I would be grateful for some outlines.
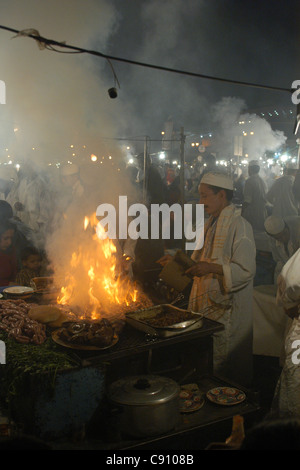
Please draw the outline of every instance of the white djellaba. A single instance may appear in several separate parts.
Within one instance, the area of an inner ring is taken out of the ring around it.
[[[295,313],[285,340],[285,358],[283,368],[275,390],[271,411],[271,415],[278,417],[287,417],[300,418],[300,397],[299,393],[300,379],[300,249],[298,249],[292,257],[287,262],[284,266],[278,278],[277,299],[277,303],[282,306],[287,310],[293,309]]]

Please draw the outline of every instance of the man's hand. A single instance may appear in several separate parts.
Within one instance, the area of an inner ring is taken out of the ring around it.
[[[189,275],[193,277],[194,276],[200,277],[212,273],[223,275],[223,271],[222,266],[214,263],[210,263],[205,261],[202,261],[197,263],[193,266],[186,270],[185,274]]]
[[[172,262],[173,256],[169,254],[168,254],[166,255],[165,255],[155,262],[157,262],[157,263],[162,265],[163,266],[164,266],[170,262],[171,260]]]

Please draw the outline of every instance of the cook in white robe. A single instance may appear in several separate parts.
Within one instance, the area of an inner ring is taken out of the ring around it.
[[[196,311],[201,311],[211,304],[220,310],[206,316],[221,323],[225,326],[224,331],[216,333],[213,338],[214,350],[214,372],[221,376],[227,377],[242,385],[249,386],[252,378],[252,344],[253,340],[252,333],[253,328],[252,311],[253,280],[256,268],[255,256],[256,249],[251,225],[242,217],[237,212],[234,205],[230,204],[221,213],[227,212],[228,216],[225,241],[219,250],[215,250],[216,257],[210,257],[215,254],[213,247],[215,240],[214,230],[218,228],[218,220],[209,219],[205,228],[205,241],[202,249],[193,253],[192,258],[196,261],[207,261],[222,265],[223,271],[223,276],[211,274],[199,277],[195,277],[190,295],[189,308]]]
[[[224,325],[224,330],[213,334],[213,358],[214,372],[218,375],[245,386],[250,386],[252,378],[252,336],[253,332],[252,317],[252,302],[253,280],[256,268],[256,248],[251,225],[242,217],[234,205],[230,203],[233,193],[233,182],[229,175],[218,172],[208,172],[202,178],[199,186],[200,204],[203,204],[205,212],[210,216],[204,227],[204,244],[195,250],[192,257],[196,264],[187,269],[186,274],[192,276],[194,280],[189,299],[189,309],[205,314],[207,318],[218,321]],[[166,256],[159,260],[160,264],[168,262]]]

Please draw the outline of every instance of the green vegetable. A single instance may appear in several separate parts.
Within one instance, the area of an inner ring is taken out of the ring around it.
[[[5,404],[9,404],[13,398],[19,396],[21,397],[34,390],[38,395],[41,391],[51,393],[54,391],[56,377],[58,372],[68,370],[80,366],[80,358],[73,353],[66,351],[62,351],[60,347],[53,341],[51,337],[46,339],[44,343],[40,345],[19,343],[12,338],[8,338],[6,333],[0,331],[0,340],[4,341],[6,348],[6,364],[0,364],[0,397]]]

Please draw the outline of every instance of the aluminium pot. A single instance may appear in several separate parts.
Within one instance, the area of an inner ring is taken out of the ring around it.
[[[109,387],[108,394],[108,398],[115,407],[118,413],[118,422],[121,434],[137,438],[148,437],[163,434],[169,432],[178,424],[180,416],[179,399],[180,386],[173,380],[165,377],[152,375],[140,375],[138,376],[126,377],[118,380]]]

